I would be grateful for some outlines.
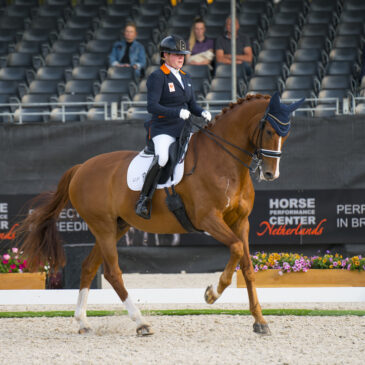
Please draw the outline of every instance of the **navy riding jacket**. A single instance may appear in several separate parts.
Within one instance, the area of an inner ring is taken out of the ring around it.
[[[186,121],[180,118],[179,119],[180,109],[186,109],[196,116],[201,116],[203,109],[196,104],[191,79],[184,71],[180,70],[184,88],[177,79],[164,63],[160,68],[152,73],[147,80],[147,111],[152,114],[151,120],[146,123],[149,133],[149,139],[161,134],[166,134],[175,137],[179,137],[182,129]]]

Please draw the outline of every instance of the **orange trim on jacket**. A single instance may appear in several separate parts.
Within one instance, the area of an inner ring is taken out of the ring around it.
[[[161,69],[163,73],[167,75],[171,72],[168,67],[167,67],[165,63],[162,65],[161,65],[160,69]]]

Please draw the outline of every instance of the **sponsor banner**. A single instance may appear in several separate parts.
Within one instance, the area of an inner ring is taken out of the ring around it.
[[[326,190],[304,191],[257,191],[254,208],[250,218],[250,245],[265,244],[290,244],[294,247],[303,244],[331,244],[364,243],[365,229],[365,189],[363,190]],[[194,246],[222,245],[207,234],[166,235],[150,234],[132,229],[119,241],[118,246],[134,247],[139,246],[153,247]],[[15,233],[14,231],[20,219],[30,212],[25,205],[34,195],[0,195],[0,252],[4,252],[8,248],[14,246]],[[94,239],[86,224],[71,205],[61,211],[57,225],[64,242],[68,244],[87,243],[93,243]]]
[[[258,243],[289,243],[293,244],[314,243],[340,244],[347,243],[364,243],[365,225],[365,190],[318,190],[314,191],[257,191],[255,203],[251,218],[251,242]]]

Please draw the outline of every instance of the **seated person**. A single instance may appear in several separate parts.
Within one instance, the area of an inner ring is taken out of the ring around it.
[[[251,45],[249,37],[239,33],[239,23],[236,18],[236,24],[235,28],[236,32],[236,64],[244,67],[245,72],[248,77],[252,75],[252,68],[253,54]],[[217,63],[232,64],[231,49],[231,26],[232,22],[230,17],[227,17],[225,25],[225,34],[217,38],[216,45],[216,59]]]
[[[213,39],[210,39],[205,36],[205,31],[206,29],[204,21],[202,18],[196,18],[191,30],[190,37],[188,42],[189,48],[191,51],[191,55],[187,56],[187,64],[196,65],[210,65],[214,57],[214,43]]]
[[[115,43],[111,52],[109,56],[109,62],[110,66],[121,67],[133,67],[136,77],[139,78],[146,65],[146,56],[144,46],[136,40],[137,34],[137,29],[135,23],[127,23],[124,29],[124,39]]]

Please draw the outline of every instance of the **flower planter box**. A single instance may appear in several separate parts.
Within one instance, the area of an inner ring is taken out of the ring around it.
[[[334,269],[312,269],[305,272],[296,272],[284,273],[283,275],[279,275],[279,270],[270,269],[263,271],[255,272],[255,281],[256,287],[365,287],[365,271],[360,272],[358,271],[353,271]],[[237,270],[237,287],[246,287],[245,281],[241,270]]]
[[[46,273],[1,273],[0,276],[0,290],[23,289],[45,289]]]

